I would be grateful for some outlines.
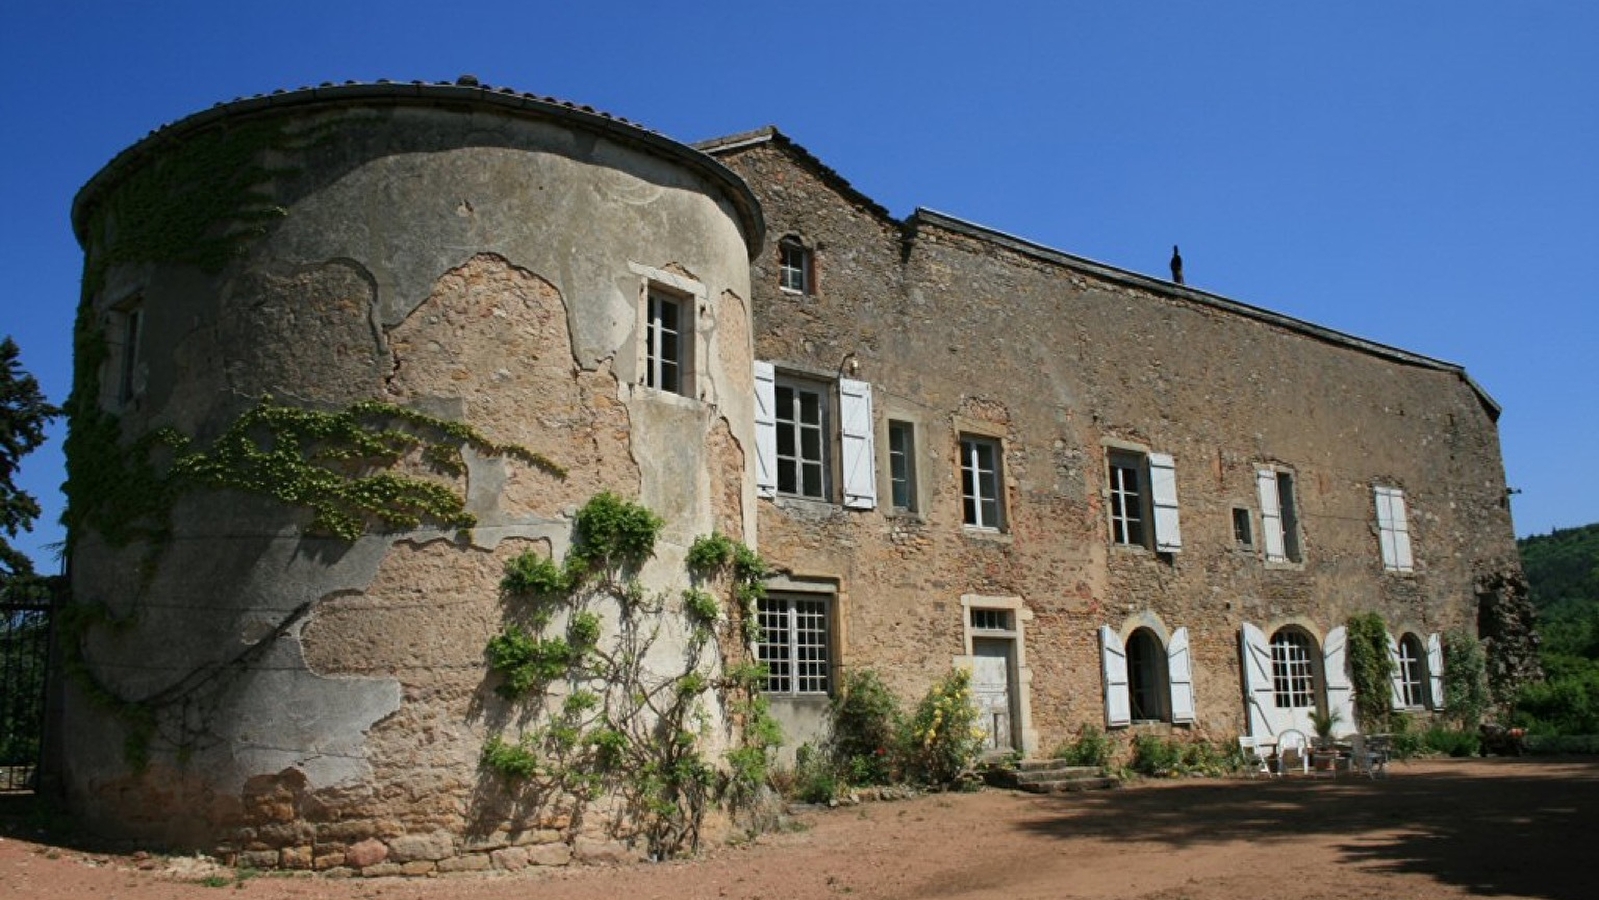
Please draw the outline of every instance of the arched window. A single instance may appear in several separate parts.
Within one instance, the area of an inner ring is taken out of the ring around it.
[[[1276,707],[1280,709],[1308,709],[1317,705],[1316,661],[1319,655],[1315,650],[1311,636],[1298,628],[1283,628],[1274,633],[1270,642],[1272,669],[1273,693]]]
[[[1422,643],[1415,634],[1407,633],[1398,642],[1395,677],[1399,687],[1399,698],[1403,707],[1420,707],[1429,705],[1426,690],[1427,683],[1426,656]]]
[[[1130,636],[1126,644],[1130,710],[1133,721],[1170,721],[1170,681],[1167,672],[1167,653],[1156,635],[1148,628],[1138,628]]]

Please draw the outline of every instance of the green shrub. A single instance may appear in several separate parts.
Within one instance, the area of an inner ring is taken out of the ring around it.
[[[1226,774],[1235,768],[1233,757],[1237,748],[1236,744],[1229,746],[1219,746],[1208,741],[1190,741],[1183,745],[1181,768],[1183,774],[1214,776]]]
[[[1486,657],[1483,649],[1476,637],[1461,629],[1452,629],[1443,635],[1444,664],[1443,681],[1445,700],[1445,715],[1457,724],[1460,730],[1476,730],[1490,704],[1486,670]]]
[[[1180,774],[1183,761],[1183,748],[1175,741],[1161,739],[1152,735],[1141,734],[1134,737],[1130,767],[1136,773],[1152,777],[1164,777]]]
[[[832,762],[852,785],[889,784],[897,773],[896,743],[903,717],[898,700],[873,671],[863,670],[846,674],[841,690],[832,699],[829,708],[831,731],[827,752]]]
[[[1074,766],[1090,766],[1103,768],[1109,765],[1114,749],[1114,743],[1095,725],[1085,725],[1080,729],[1077,739],[1063,744],[1054,751],[1054,757]]]
[[[1188,741],[1145,734],[1134,736],[1129,769],[1138,774],[1150,777],[1168,777],[1186,775],[1220,776],[1241,767],[1241,756],[1236,744],[1219,745],[1203,740]]]
[[[1546,680],[1523,685],[1516,694],[1511,723],[1527,729],[1529,733],[1541,735],[1584,735],[1599,734],[1599,662],[1579,657],[1562,655],[1545,655]]]
[[[839,788],[837,776],[831,763],[809,743],[797,747],[794,777],[794,796],[807,803],[828,803],[836,797]]]
[[[1426,751],[1455,757],[1469,757],[1477,754],[1480,747],[1480,739],[1477,732],[1459,730],[1442,725],[1434,725],[1426,730],[1421,737],[1421,744]]]
[[[1419,755],[1423,749],[1423,734],[1415,728],[1413,719],[1406,713],[1394,712],[1389,719],[1392,738],[1391,743],[1391,752],[1394,757],[1400,759],[1408,759]]]
[[[970,672],[964,669],[955,669],[934,685],[919,703],[915,713],[904,728],[902,742],[907,777],[912,780],[940,786],[952,785],[973,767],[981,749],[983,733],[977,725],[979,713],[971,701]]]

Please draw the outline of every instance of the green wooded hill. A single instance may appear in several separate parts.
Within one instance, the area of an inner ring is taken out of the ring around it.
[[[1534,732],[1561,734],[1599,734],[1599,523],[1517,540],[1532,599],[1539,611],[1540,655],[1547,681],[1524,687],[1516,700],[1516,718]]]
[[[1599,603],[1599,523],[1576,528],[1555,530],[1547,535],[1537,535],[1517,540],[1524,568],[1530,584],[1532,601],[1542,612],[1568,602]]]

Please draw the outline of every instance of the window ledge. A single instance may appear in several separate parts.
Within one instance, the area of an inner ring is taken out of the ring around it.
[[[1013,543],[1014,539],[1012,534],[1000,530],[967,525],[962,524],[962,532],[965,537],[984,542],[1007,544]]]
[[[770,500],[777,508],[793,516],[812,520],[839,516],[851,511],[840,504],[827,500],[782,494],[778,494]]]
[[[707,405],[705,401],[675,392],[640,384],[634,384],[632,395],[636,397],[645,397],[679,406],[686,409],[699,409]]]

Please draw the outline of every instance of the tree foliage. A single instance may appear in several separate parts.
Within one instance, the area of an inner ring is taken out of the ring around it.
[[[41,510],[36,499],[18,487],[15,480],[22,458],[43,443],[45,424],[61,411],[47,401],[34,377],[21,367],[19,347],[9,335],[0,344],[0,533],[0,580],[27,579],[33,577],[33,568],[29,559],[10,545],[9,540],[23,531],[30,531]]]
[[[1518,543],[1532,599],[1540,614],[1540,659],[1546,679],[1521,687],[1514,700],[1513,722],[1538,735],[1583,735],[1599,733],[1599,523],[1521,539]]]

